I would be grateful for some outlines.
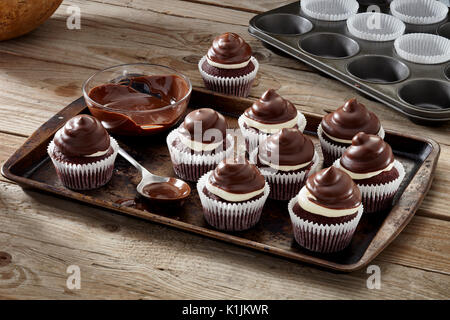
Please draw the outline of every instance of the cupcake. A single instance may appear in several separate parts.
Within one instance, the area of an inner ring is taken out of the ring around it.
[[[248,96],[250,89],[259,67],[257,60],[252,55],[252,49],[240,36],[234,33],[225,33],[216,37],[206,55],[202,57],[198,65],[199,70],[201,74],[207,89],[221,93],[226,94],[244,97]]]
[[[352,139],[357,133],[362,132],[377,135],[384,139],[384,131],[378,118],[374,113],[367,110],[363,104],[358,103],[356,99],[351,99],[335,111],[324,116],[319,126],[317,131],[321,146],[324,159],[324,166],[327,167],[332,165],[335,160],[341,157],[346,148],[351,145]]]
[[[48,146],[47,151],[55,167],[58,176],[63,184],[68,188],[76,190],[85,190],[98,188],[106,184],[112,177],[115,159],[117,155],[118,147],[117,143],[107,132],[100,122],[95,118],[89,115],[82,114],[74,117],[67,122],[55,135],[53,139]]]
[[[349,175],[343,171],[335,167],[329,167],[318,172],[312,175],[308,178],[304,187],[300,190],[299,194],[289,202],[288,207],[293,229],[295,239],[299,245],[309,250],[322,253],[336,252],[342,250],[349,245],[361,217],[363,210],[360,191]]]
[[[268,137],[259,145],[259,149],[254,151],[250,157],[251,161],[255,163],[268,182],[270,187],[270,191],[269,198],[277,200],[289,200],[298,194],[309,174],[315,171],[319,166],[319,158],[314,148],[313,142],[299,130],[295,128],[285,128],[278,132]]]
[[[306,120],[302,113],[296,109],[294,105],[289,101],[283,98],[272,89],[269,89],[249,108],[239,117],[238,122],[240,129],[245,140],[246,147],[249,154],[258,147],[259,143],[270,135],[276,133],[284,128],[295,128],[303,132],[306,125]]]
[[[362,133],[358,133],[352,140],[352,145],[343,153],[342,157],[335,162],[335,166],[347,173],[354,181],[358,186],[361,191],[365,214],[381,211],[389,208],[392,204],[393,199],[405,175],[405,171],[401,163],[394,159],[391,147],[378,136]]]
[[[167,143],[173,166],[176,175],[185,180],[192,181],[196,181],[207,172],[215,168],[219,162],[234,152],[234,140],[232,136],[226,132],[227,128],[226,120],[224,116],[212,109],[208,108],[203,108],[192,111],[188,114],[181,125],[167,135]]]
[[[233,231],[239,231],[248,229],[254,226],[259,221],[264,204],[270,192],[269,186],[255,165],[251,164],[246,160],[231,159],[227,159],[219,163],[216,169],[209,172],[202,176],[197,184],[197,189],[203,209],[205,220],[212,226],[220,230]]]

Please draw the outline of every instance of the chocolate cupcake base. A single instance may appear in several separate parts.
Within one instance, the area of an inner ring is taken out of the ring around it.
[[[253,82],[256,77],[257,72],[259,68],[259,64],[257,60],[253,57],[251,57],[251,62],[255,68],[247,74],[234,77],[229,77],[209,74],[203,69],[203,65],[206,60],[206,56],[203,56],[198,65],[199,71],[202,77],[206,88],[213,91],[229,95],[232,95],[242,97],[246,97],[248,96]]]
[[[330,253],[340,251],[347,247],[350,243],[363,212],[363,207],[360,208],[354,218],[346,222],[333,224],[320,224],[316,222],[305,220],[299,217],[297,210],[303,210],[298,204],[298,198],[294,197],[288,204],[288,208],[293,228],[294,238],[299,245],[311,251],[323,253]]]
[[[364,208],[364,213],[369,214],[387,210],[392,206],[393,200],[405,176],[405,171],[403,165],[398,160],[394,160],[394,168],[387,172],[382,173],[372,178],[363,180],[354,180],[361,192],[362,196],[362,201]],[[338,158],[333,165],[336,167],[340,168],[340,163]],[[367,184],[366,181],[373,181],[374,183]]]
[[[258,167],[268,183],[270,187],[270,191],[269,198],[271,199],[283,201],[289,200],[296,196],[305,183],[306,179],[320,168],[320,160],[316,152],[315,153],[311,164],[302,170],[291,172],[273,172],[266,169],[262,168],[260,163],[256,163],[255,161],[257,155],[257,151],[256,149],[250,157],[250,161],[257,164]]]
[[[267,138],[270,134],[258,131],[253,128],[247,128],[244,119],[244,115],[241,115],[238,119],[238,124],[245,141],[245,145],[248,153],[251,154],[254,150],[258,148],[260,142]],[[299,131],[303,132],[306,126],[307,122],[305,116],[298,110],[298,116],[297,127]]]
[[[175,129],[169,133],[166,140],[175,174],[183,180],[192,181],[198,181],[199,178],[207,172],[214,169],[220,161],[232,155],[234,151],[234,140],[231,136],[227,136],[228,148],[220,152],[209,154],[192,154],[179,149],[173,143],[178,137],[177,129]]]
[[[254,226],[259,222],[264,204],[270,192],[270,188],[267,182],[266,182],[263,196],[256,199],[243,202],[236,203],[224,201],[220,201],[210,198],[204,191],[208,178],[212,171],[210,171],[201,177],[197,184],[197,189],[201,202],[205,219],[207,223],[217,229],[227,231],[239,231],[246,230]]]
[[[55,167],[56,172],[62,183],[67,188],[75,190],[87,190],[99,188],[109,182],[113,174],[114,164],[118,149],[118,143],[110,136],[111,146],[113,149],[113,153],[101,160],[90,163],[76,164],[62,161],[55,156],[55,145],[53,141],[49,144],[47,151]]]

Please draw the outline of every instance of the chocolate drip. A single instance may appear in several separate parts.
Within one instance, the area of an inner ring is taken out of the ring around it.
[[[245,111],[245,116],[253,120],[263,123],[270,124],[274,124],[283,123],[293,119],[297,116],[297,110],[293,104],[289,101],[283,98],[273,89],[269,89],[264,93],[258,101],[254,102],[252,106]]]
[[[292,128],[284,128],[279,132],[268,137],[259,147],[259,158],[263,161],[280,165],[297,165],[309,162],[313,159],[314,153],[314,146],[311,139],[302,134],[298,129]]]
[[[314,174],[307,179],[306,186],[308,190],[316,199],[309,199],[315,203],[324,207],[335,209],[344,209],[355,208],[361,204],[361,192],[348,174],[335,167],[329,167]]]
[[[341,158],[340,162],[343,167],[348,170],[355,173],[367,173],[385,169],[387,167],[394,161],[393,153],[391,147],[378,136],[376,135],[371,135],[360,132],[352,138],[352,145],[348,148],[346,150]]]
[[[208,50],[207,57],[210,60],[222,64],[236,64],[243,63],[247,61],[251,58],[252,54],[252,50],[250,46],[238,35],[234,33],[224,33],[224,34],[217,36],[213,41],[211,48]]]
[[[358,103],[356,99],[351,99],[335,111],[323,117],[321,124],[323,130],[331,136],[340,139],[350,140],[359,132],[363,132],[371,134],[376,134],[379,132],[381,125],[376,115],[372,112],[368,111],[364,105],[360,103]]]
[[[214,186],[231,193],[240,194],[246,194],[263,189],[265,185],[265,180],[255,165],[251,164],[246,160],[242,159],[238,161],[235,159],[227,159],[221,162],[220,162],[209,178],[209,183]]]
[[[208,108],[202,108],[190,112],[185,118],[179,129],[179,133],[185,135],[188,139],[198,141],[198,142],[209,143],[219,142],[223,140],[226,134],[227,124],[224,116],[212,109]]]
[[[91,155],[98,152],[107,150],[110,146],[110,139],[107,132],[100,122],[95,118],[89,115],[82,114],[74,117],[66,122],[65,126],[60,129],[55,135],[54,142],[60,152],[67,156],[73,157],[77,157]]]

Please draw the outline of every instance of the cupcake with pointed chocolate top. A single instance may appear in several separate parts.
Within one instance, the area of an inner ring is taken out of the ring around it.
[[[308,178],[304,187],[300,190],[299,194],[289,202],[288,208],[293,228],[295,239],[299,245],[309,250],[324,253],[334,252],[342,250],[349,245],[361,217],[363,210],[362,199],[360,191],[349,175],[343,171],[335,167],[329,167],[318,172],[312,175]]]
[[[232,231],[239,231],[248,229],[252,227],[259,221],[264,204],[270,192],[269,185],[261,174],[256,166],[243,159],[230,158],[223,161],[213,170],[202,176],[197,184],[197,188],[203,208],[204,216],[207,222],[214,227],[221,230]]]
[[[270,193],[269,198],[277,200],[289,200],[297,194],[304,184],[306,178],[320,166],[319,158],[315,150],[313,142],[299,130],[294,128],[285,128],[277,133],[267,137],[251,155],[250,160],[255,163],[268,182],[270,187]]]
[[[48,146],[47,151],[55,167],[58,176],[63,184],[70,189],[81,190],[95,189],[104,185],[111,179],[118,148],[117,142],[110,136],[100,122],[92,116],[83,114],[76,116],[71,119],[55,134],[54,138]]]
[[[289,101],[280,96],[274,89],[269,89],[262,95],[260,99],[256,101],[239,117],[238,122],[240,129],[245,140],[247,151],[250,153],[257,148],[260,142],[272,134],[279,132],[282,128],[295,128],[302,132],[306,125],[306,120],[302,113],[296,109],[294,105]]]
[[[379,136],[366,134],[361,132],[356,135],[352,140],[352,144],[344,153],[340,159],[336,160],[335,166],[347,173],[354,181],[358,186],[361,191],[365,214],[382,211],[388,209],[392,204],[393,199],[405,175],[405,171],[402,164],[397,160],[395,160],[391,147],[384,141]]]
[[[212,109],[208,108],[202,108],[193,111],[188,114],[181,125],[170,133],[167,138],[167,143],[175,173],[182,179],[192,181],[196,181],[207,172],[215,168],[220,161],[233,154],[234,138],[229,134],[227,134],[227,123],[224,116]]]
[[[377,135],[384,139],[384,131],[378,118],[374,113],[370,111],[362,104],[358,103],[356,99],[351,99],[335,111],[324,116],[319,126],[317,131],[324,157],[324,166],[328,166],[332,165],[334,161],[342,155],[346,148],[350,146],[355,135],[360,132]]]
[[[207,55],[203,56],[199,63],[198,67],[204,81],[206,88],[213,91],[226,94],[245,97],[248,96],[250,89],[259,67],[257,60],[252,55],[252,49],[240,36],[234,33],[225,33],[216,37],[213,41],[212,45],[208,51]]]

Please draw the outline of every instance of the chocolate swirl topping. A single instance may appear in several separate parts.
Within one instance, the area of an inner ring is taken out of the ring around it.
[[[247,61],[251,58],[252,54],[252,50],[250,46],[244,41],[242,37],[234,33],[224,33],[224,34],[217,36],[213,41],[212,45],[208,51],[207,58],[212,61],[222,64],[238,64],[243,63]]]
[[[293,104],[289,101],[283,98],[273,89],[269,89],[264,93],[258,101],[254,102],[252,106],[245,111],[245,116],[253,120],[263,123],[270,124],[274,124],[283,123],[293,119],[297,116],[297,110]]]
[[[239,161],[236,159],[227,159],[220,162],[209,178],[209,183],[214,186],[231,193],[240,194],[246,194],[263,189],[265,185],[265,180],[255,165],[251,164],[246,160],[242,159]]]
[[[368,111],[364,105],[360,103],[358,103],[356,99],[351,99],[335,111],[323,117],[321,124],[323,130],[331,136],[340,139],[351,140],[356,133],[363,132],[370,134],[376,134],[379,132],[381,125],[379,120],[373,112]]]
[[[278,165],[289,165],[293,166],[309,162],[313,159],[314,153],[314,146],[311,139],[302,134],[298,129],[292,128],[284,128],[277,133],[270,136],[259,145],[259,158],[266,163],[274,163]]]
[[[393,153],[391,147],[378,136],[376,135],[371,135],[360,132],[352,138],[352,145],[348,147],[341,158],[340,162],[343,167],[348,170],[355,173],[364,173],[373,172],[385,169],[387,167],[394,161]]]
[[[361,203],[361,194],[359,189],[348,174],[337,168],[332,166],[316,173],[309,177],[306,182],[306,187],[308,190],[316,199],[309,199],[313,202],[324,207],[335,209],[346,209],[358,207]]]
[[[188,139],[204,143],[210,143],[219,142],[223,140],[226,134],[227,124],[224,116],[212,109],[208,108],[202,108],[193,111],[188,114],[179,128],[179,133],[185,135]]]
[[[90,155],[98,152],[107,150],[110,146],[110,139],[109,135],[98,119],[88,115],[81,114],[72,118],[55,134],[54,142],[58,149],[66,156],[77,157]]]

